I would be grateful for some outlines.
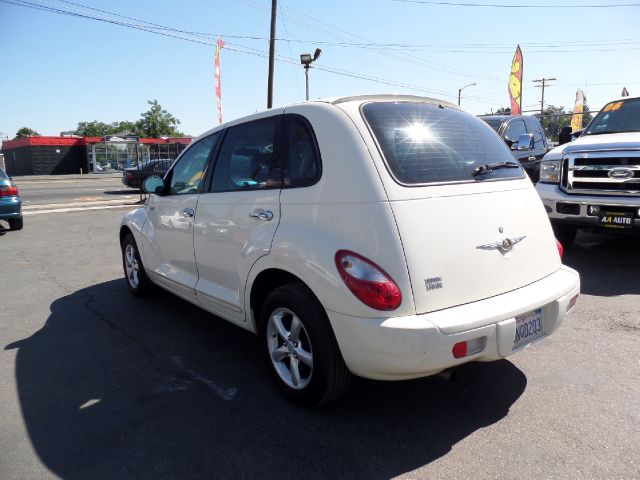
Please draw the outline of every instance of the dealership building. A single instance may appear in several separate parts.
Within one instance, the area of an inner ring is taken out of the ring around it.
[[[193,139],[189,137],[167,138],[143,138],[127,135],[114,135],[105,137],[49,136],[37,136],[17,138],[3,142],[2,149],[6,173],[12,176],[29,175],[47,175],[113,172],[137,166],[139,161],[157,160],[172,161]]]

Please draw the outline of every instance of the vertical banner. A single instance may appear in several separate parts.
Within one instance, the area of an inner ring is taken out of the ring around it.
[[[220,37],[218,37],[216,47],[214,66],[214,80],[215,92],[217,103],[218,121],[219,125],[223,123],[222,116],[221,88],[220,75],[220,50],[224,47],[224,43]]]
[[[513,58],[508,86],[511,110],[511,115],[519,115],[523,112],[521,110],[522,100],[522,89],[523,67],[523,55],[520,46],[518,45]]]
[[[578,131],[582,129],[582,124],[584,104],[585,98],[583,90],[578,89],[576,93],[576,97],[573,115],[571,121],[572,133]]]
[[[628,97],[629,95],[629,93],[627,89],[625,88],[627,87],[623,87],[623,89],[621,95],[623,97]]]

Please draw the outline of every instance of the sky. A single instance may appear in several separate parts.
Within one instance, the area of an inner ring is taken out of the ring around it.
[[[462,107],[474,114],[488,113],[509,105],[507,86],[514,50],[519,43],[523,52],[523,111],[540,110],[541,92],[532,80],[556,77],[545,90],[545,103],[573,110],[577,87],[585,91],[589,107],[596,110],[619,95],[625,86],[632,96],[640,94],[640,34],[636,28],[640,15],[640,4],[631,0],[605,0],[598,3],[569,0],[543,0],[534,8],[511,8],[528,5],[522,0],[394,0],[310,1],[278,0],[275,52],[274,107],[304,101],[305,77],[298,55],[323,50],[309,73],[310,99],[374,93],[418,94],[457,103],[458,89],[470,84],[462,91]],[[0,136],[14,137],[17,130],[25,125],[47,136],[74,129],[80,121],[136,121],[148,107],[147,101],[155,99],[181,121],[180,130],[195,137],[218,124],[213,76],[216,35],[226,43],[221,52],[221,80],[223,120],[227,121],[266,109],[271,0],[74,0],[0,0]]]

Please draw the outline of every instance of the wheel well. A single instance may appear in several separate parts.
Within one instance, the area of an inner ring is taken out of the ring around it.
[[[254,314],[256,321],[256,326],[259,327],[258,321],[263,304],[270,292],[279,287],[287,284],[296,283],[301,284],[308,288],[302,280],[296,276],[286,271],[277,269],[268,269],[261,272],[255,279],[251,288],[250,299],[250,306]]]
[[[128,227],[125,225],[123,225],[120,230],[119,235],[120,244],[121,246],[123,242],[126,235],[128,234],[132,234],[132,232],[129,227]]]

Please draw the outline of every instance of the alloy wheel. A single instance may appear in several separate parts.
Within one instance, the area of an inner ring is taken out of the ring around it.
[[[269,317],[267,325],[267,342],[271,361],[278,375],[291,389],[302,390],[309,384],[313,373],[313,352],[308,334],[302,322],[296,314],[287,308],[276,308]]]

